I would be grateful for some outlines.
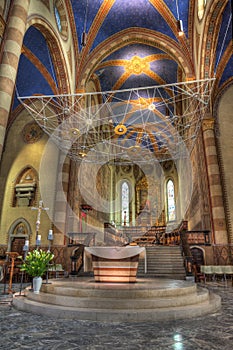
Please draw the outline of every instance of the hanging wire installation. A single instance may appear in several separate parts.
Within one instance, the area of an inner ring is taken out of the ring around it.
[[[204,79],[206,80],[191,81],[150,87],[101,92],[66,95],[34,96],[17,97],[44,131],[48,134],[61,150],[65,151],[73,160],[102,164],[107,162],[123,163],[136,161],[138,163],[161,161],[189,156],[193,148],[201,126],[201,122],[208,104],[214,79]]]

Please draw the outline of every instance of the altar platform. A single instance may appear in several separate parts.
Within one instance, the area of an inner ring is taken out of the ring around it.
[[[182,319],[201,316],[216,312],[221,306],[221,297],[209,292],[206,288],[198,287],[194,282],[164,279],[157,279],[137,278],[137,283],[103,283],[95,282],[94,278],[86,277],[72,278],[50,280],[51,284],[43,284],[41,292],[38,294],[33,293],[30,289],[25,289],[25,296],[19,296],[15,295],[13,299],[13,305],[16,309],[32,313],[45,315],[59,319],[68,319],[85,320],[107,322],[145,322]]]

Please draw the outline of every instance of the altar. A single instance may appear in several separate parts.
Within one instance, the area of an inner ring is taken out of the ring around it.
[[[94,271],[94,277],[96,282],[116,282],[120,283],[123,282],[127,283],[132,282],[136,282],[137,271],[138,267],[139,257],[144,258],[145,264],[145,273],[146,271],[146,252],[145,247],[133,246],[128,246],[124,247],[85,247],[84,252],[84,272],[90,271]]]

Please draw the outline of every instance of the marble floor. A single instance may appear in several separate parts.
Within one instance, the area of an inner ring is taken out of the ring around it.
[[[233,288],[231,283],[225,284],[221,282],[210,282],[206,284],[208,289],[221,296],[222,300],[222,307],[220,311],[214,314],[198,318],[183,320],[160,322],[132,323],[106,323],[85,321],[67,320],[58,320],[44,316],[25,313],[15,310],[11,305],[11,295],[2,295],[3,287],[0,283],[0,350],[7,350],[29,349],[38,350],[80,350],[112,350],[121,349],[128,350],[151,349],[158,350],[162,349],[183,350],[196,350],[200,349],[211,350],[233,350]],[[15,292],[19,288],[18,284],[13,286]]]

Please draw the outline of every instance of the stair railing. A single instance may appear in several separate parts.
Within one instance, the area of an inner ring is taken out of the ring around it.
[[[187,236],[187,222],[185,221],[184,220],[181,224],[180,228],[179,226],[180,238],[180,245],[182,254],[184,261],[184,265],[186,273],[186,276],[193,276],[193,259],[192,255],[188,241]]]

